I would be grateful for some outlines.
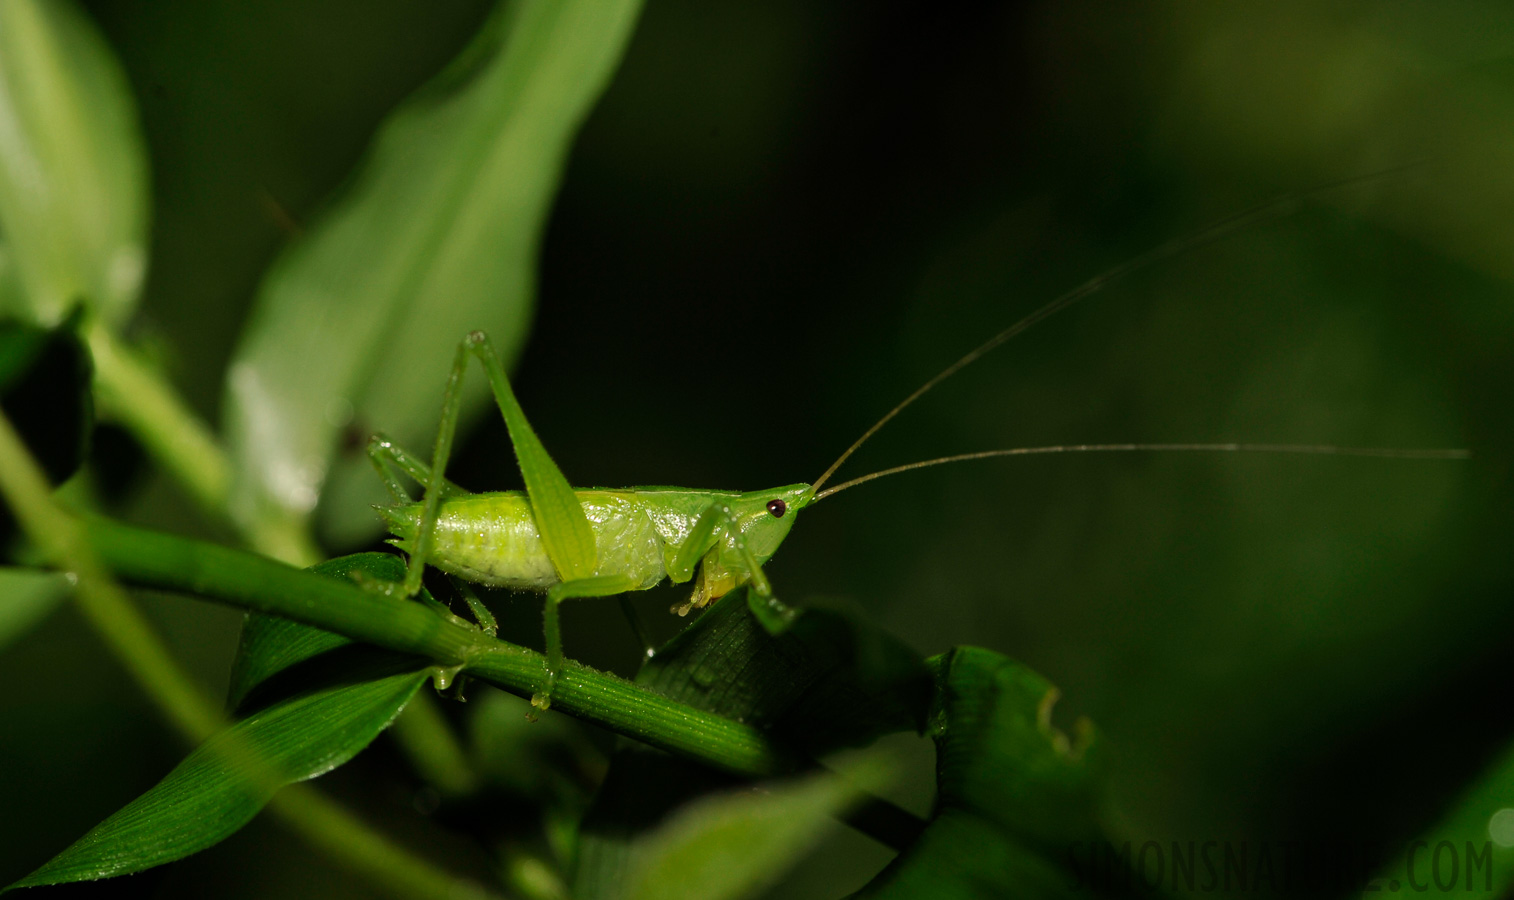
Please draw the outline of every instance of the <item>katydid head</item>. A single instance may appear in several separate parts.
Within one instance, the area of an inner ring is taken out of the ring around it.
[[[766,490],[742,493],[731,504],[731,509],[740,524],[740,531],[748,546],[760,562],[764,562],[774,554],[791,529],[799,511],[810,502],[811,490],[809,485],[795,484]]]

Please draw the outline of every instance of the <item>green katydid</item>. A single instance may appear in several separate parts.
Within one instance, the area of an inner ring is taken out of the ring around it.
[[[446,386],[441,422],[429,465],[378,434],[371,440],[368,453],[398,504],[379,510],[395,537],[391,542],[411,554],[404,589],[408,596],[418,592],[426,563],[467,582],[543,592],[547,680],[531,702],[545,709],[564,660],[557,607],[563,600],[616,595],[651,588],[667,578],[676,583],[694,582],[691,596],[673,611],[684,614],[748,584],[750,608],[769,631],[781,632],[794,612],[777,599],[762,569],[786,538],[800,510],[855,485],[918,468],[993,457],[1071,452],[1168,451],[1243,452],[1346,455],[1428,459],[1464,459],[1467,451],[1352,448],[1338,446],[1218,443],[1069,445],[991,450],[943,457],[885,469],[822,489],[849,457],[901,411],[949,377],[1022,332],[1123,276],[1295,206],[1300,196],[1291,194],[1156,248],[1084,283],[995,335],[926,382],[871,426],[817,480],[748,493],[673,487],[573,488],[542,445],[517,401],[502,364],[485,335],[473,332],[459,344]],[[480,361],[506,423],[526,490],[472,494],[444,478],[460,410],[460,385],[471,356]],[[399,480],[395,468],[425,487],[422,503],[414,503]],[[474,602],[481,621],[488,615]]]

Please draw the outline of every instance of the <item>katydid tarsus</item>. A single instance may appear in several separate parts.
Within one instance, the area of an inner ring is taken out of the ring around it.
[[[777,598],[762,568],[785,540],[800,510],[861,483],[924,467],[996,457],[1056,453],[1154,451],[1246,452],[1391,457],[1405,459],[1464,459],[1466,450],[1423,450],[1256,443],[1079,444],[1001,449],[953,455],[890,468],[825,487],[843,463],[896,415],[946,379],[1022,332],[1126,275],[1294,208],[1305,194],[1282,197],[1162,245],[1082,284],[993,336],[930,379],[871,426],[814,482],[743,492],[652,486],[617,488],[573,488],[538,439],[515,396],[501,362],[485,334],[473,332],[459,344],[445,389],[441,422],[429,465],[379,434],[369,443],[369,454],[397,503],[379,510],[395,537],[392,542],[410,555],[404,589],[408,596],[417,593],[427,563],[469,583],[545,592],[543,619],[548,677],[531,702],[546,709],[564,660],[557,605],[567,599],[611,596],[650,588],[665,580],[694,583],[690,597],[673,610],[684,615],[741,586],[749,586],[748,605],[769,632],[782,632],[795,613]],[[445,478],[460,410],[460,386],[471,357],[480,361],[506,424],[526,490],[471,494]],[[424,487],[423,500],[415,504],[398,478],[401,472]],[[1361,180],[1352,178],[1308,193],[1334,189]]]

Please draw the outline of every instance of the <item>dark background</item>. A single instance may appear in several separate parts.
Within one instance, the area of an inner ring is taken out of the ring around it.
[[[652,0],[618,74],[580,137],[546,235],[536,328],[515,375],[521,403],[574,483],[753,488],[811,480],[870,422],[958,355],[1062,291],[1165,240],[1277,195],[1414,161],[1419,167],[1305,199],[1298,211],[1141,272],[1016,340],[913,408],[848,465],[847,475],[952,452],[1053,443],[1226,440],[1473,449],[1472,463],[1183,455],[1068,456],[965,464],[881,481],[808,510],[768,572],[784,598],[861,609],[927,654],[969,642],[1017,656],[1064,689],[1058,718],[1093,717],[1113,748],[1113,833],[1134,838],[1403,840],[1423,829],[1514,732],[1507,694],[1510,639],[1509,402],[1514,399],[1513,231],[1507,206],[1514,130],[1514,14],[1475,4],[1314,5],[777,3],[724,5]],[[155,176],[153,254],[139,336],[160,348],[191,403],[216,420],[224,366],[264,266],[352,169],[380,118],[464,45],[489,4],[366,2],[219,4],[98,0],[87,4],[125,64],[141,110]],[[1,658],[0,883],[27,871],[163,775],[183,750],[73,611],[62,610]],[[78,892],[315,896],[362,892],[262,819],[224,845],[178,866]],[[437,858],[476,858],[480,851],[409,811],[413,782],[386,739],[323,784]],[[182,658],[217,692],[223,688],[238,616],[181,599],[152,598],[149,609]],[[856,835],[838,834],[780,894],[839,896],[888,858]],[[638,648],[611,605],[585,601],[564,622],[573,655],[628,671]],[[504,427],[491,421],[469,440],[454,472],[475,490],[517,486]],[[129,493],[127,515],[159,526],[208,534],[178,490],[144,470]],[[891,743],[916,764],[900,798],[928,804],[929,750],[902,738]],[[501,596],[521,639],[533,641],[529,603]],[[653,614],[677,596],[657,591],[637,601]]]

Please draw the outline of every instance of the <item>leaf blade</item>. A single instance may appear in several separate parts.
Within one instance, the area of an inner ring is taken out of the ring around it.
[[[390,723],[429,675],[425,670],[396,673],[358,685],[334,685],[267,708],[230,727],[194,751],[153,788],[109,818],[37,870],[13,884],[11,888],[107,878],[138,871],[188,856],[224,839],[250,821],[280,786],[315,777],[349,760]]]
[[[148,221],[148,169],[144,143],[126,78],[110,49],[86,15],[72,3],[18,0],[0,5],[0,227],[22,291],[7,291],[10,306],[2,311],[48,327],[61,323],[79,300],[110,322],[118,325],[136,306],[145,270]]]
[[[104,878],[133,872],[178,859],[215,844],[248,823],[281,786],[318,776],[348,761],[391,724],[430,675],[431,665],[416,658],[356,643],[351,639],[276,617],[251,613],[245,624],[229,687],[231,705],[254,710],[195,750],[155,786],[12,887]],[[313,572],[341,580],[358,573],[375,580],[396,581],[403,577],[404,563],[393,554],[363,553],[331,560],[311,568]],[[396,595],[386,599],[394,603],[414,602]]]
[[[336,460],[339,433],[347,422],[389,433],[404,445],[427,443],[440,405],[440,387],[453,347],[470,330],[487,330],[508,362],[523,343],[533,297],[536,247],[571,139],[617,63],[640,7],[639,0],[504,5],[452,68],[390,115],[346,196],[280,257],[259,291],[254,317],[232,362],[226,398],[226,421],[237,469],[233,506],[240,522],[304,522],[325,490],[323,529],[337,543],[367,539],[378,527],[367,506],[385,499],[365,460]],[[479,412],[488,393],[482,383],[465,384],[464,411]]]

